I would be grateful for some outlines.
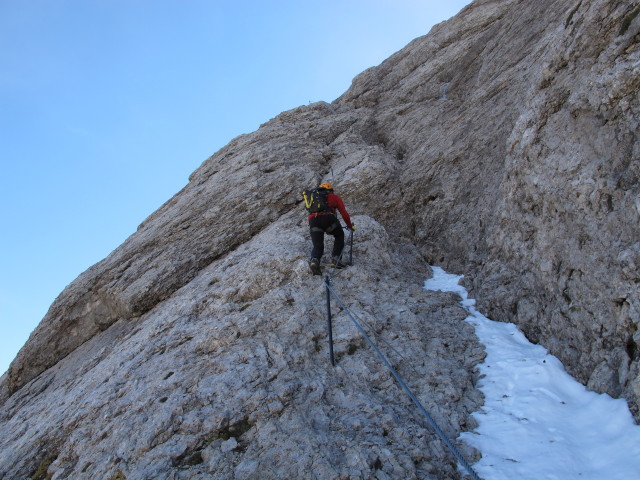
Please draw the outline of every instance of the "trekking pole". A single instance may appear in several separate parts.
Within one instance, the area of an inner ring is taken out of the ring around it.
[[[354,230],[347,227],[342,228],[350,231],[349,245],[350,247],[349,260],[348,265],[352,266],[353,264],[353,238]]]
[[[326,275],[325,282],[326,294],[327,316],[328,329],[329,345],[329,351],[330,359],[332,366],[335,366],[333,346],[332,321],[330,301],[330,277]]]
[[[353,264],[353,256],[352,258],[353,250],[353,241],[354,231],[355,230],[351,229],[350,240],[350,246],[349,265],[352,266]]]

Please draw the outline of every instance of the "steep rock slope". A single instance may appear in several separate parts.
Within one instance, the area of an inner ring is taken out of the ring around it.
[[[360,264],[340,277],[363,311],[383,310],[389,324],[374,329],[405,357],[424,359],[423,370],[408,372],[424,400],[438,410],[450,434],[469,427],[468,413],[479,401],[470,371],[481,356],[453,300],[416,288],[428,271],[421,258],[468,275],[481,308],[493,317],[518,322],[530,338],[550,348],[578,378],[597,390],[625,396],[637,413],[640,385],[638,366],[640,196],[637,134],[640,22],[637,2],[545,0],[479,0],[355,80],[350,90],[331,104],[319,103],[284,112],[253,133],[236,138],[195,171],[186,187],[144,222],[124,244],[73,282],[58,298],[0,382],[1,414],[0,469],[7,479],[47,467],[58,478],[127,473],[143,479],[170,470],[179,478],[194,478],[198,470],[249,479],[255,469],[274,471],[274,477],[297,476],[293,465],[282,465],[302,448],[307,467],[337,478],[341,475],[442,478],[454,475],[447,456],[425,431],[410,441],[400,429],[384,450],[390,430],[375,417],[388,415],[408,429],[421,428],[394,393],[388,375],[361,350],[343,357],[359,375],[341,378],[321,359],[321,287],[306,271],[307,242],[299,190],[326,178],[334,181],[363,228],[357,231]],[[380,447],[370,459],[360,445]],[[239,445],[223,444],[223,437],[238,438]],[[340,446],[317,454],[331,440]],[[357,341],[346,337],[342,348]]]
[[[0,479],[30,478],[38,472],[47,472],[53,478],[309,478],[458,478],[455,462],[369,348],[343,312],[334,304],[336,368],[329,364],[322,278],[310,276],[306,262],[307,227],[298,212],[290,212],[233,251],[202,269],[190,282],[137,320],[120,319],[11,396],[1,410]],[[333,284],[442,427],[451,437],[474,424],[469,414],[481,406],[482,397],[474,388],[473,367],[484,355],[453,296],[425,291],[416,280],[430,273],[416,250],[407,244],[394,249],[384,228],[368,217],[355,216],[361,228],[355,253],[357,264],[333,276]],[[405,264],[414,265],[408,276]]]

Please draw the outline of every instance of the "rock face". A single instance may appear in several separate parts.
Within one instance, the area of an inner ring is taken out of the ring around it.
[[[474,384],[473,367],[484,355],[454,298],[421,289],[430,262],[467,276],[482,311],[493,318],[516,322],[531,340],[540,342],[563,361],[569,371],[591,388],[626,398],[637,416],[640,397],[639,345],[640,301],[640,151],[636,139],[640,114],[640,6],[613,0],[477,0],[450,21],[438,25],[381,64],[360,74],[346,93],[331,104],[321,102],[282,113],[251,134],[238,137],[206,161],[191,177],[188,185],[151,216],[111,255],[88,270],[62,292],[0,382],[0,478],[289,478],[456,478],[455,464],[342,313],[336,319],[338,367],[331,367],[327,360],[322,282],[305,267],[309,244],[300,191],[325,179],[333,182],[355,218],[355,265],[335,277],[335,284],[449,435],[474,427],[470,415],[483,401]]]
[[[455,463],[380,362],[372,354],[345,314],[334,304],[336,368],[329,364],[322,279],[309,275],[306,258],[309,243],[304,217],[298,209],[287,213],[234,250],[200,270],[193,280],[137,319],[121,318],[12,395],[3,405],[0,463],[5,479],[28,478],[43,470],[54,478],[118,478],[141,479],[174,478],[308,478],[308,471],[318,478],[368,477],[377,473],[379,478],[456,478]],[[430,273],[414,246],[393,244],[382,226],[367,216],[354,216],[360,226],[354,266],[334,276],[332,283],[394,363],[438,422],[453,438],[462,429],[474,426],[468,414],[480,407],[483,398],[474,388],[473,366],[485,356],[469,325],[463,322],[465,314],[451,295],[427,293],[416,280]],[[409,273],[402,266],[408,263],[415,265]]]
[[[401,194],[400,208],[390,208],[398,199],[386,198],[375,217],[384,224],[409,237],[429,261],[452,271],[472,273],[472,290],[482,310],[494,318],[516,322],[532,341],[540,342],[561,358],[571,373],[594,390],[627,398],[637,417],[640,394],[639,346],[640,300],[640,148],[638,140],[640,69],[640,7],[627,2],[591,1],[492,2],[478,0],[451,21],[438,26],[380,65],[357,77],[352,88],[335,103],[369,115],[369,141],[386,152],[386,164],[396,166],[382,184]]]

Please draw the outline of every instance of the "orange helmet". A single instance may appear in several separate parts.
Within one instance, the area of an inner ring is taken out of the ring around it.
[[[328,182],[324,182],[319,185],[320,188],[324,188],[328,190],[333,190],[333,186],[329,183]]]

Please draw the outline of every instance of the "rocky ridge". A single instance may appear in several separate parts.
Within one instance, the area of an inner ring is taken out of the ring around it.
[[[469,416],[483,401],[474,387],[473,367],[483,356],[453,297],[420,289],[431,262],[465,275],[482,311],[493,318],[512,321],[558,356],[572,374],[595,390],[625,397],[636,414],[640,395],[639,349],[640,173],[637,136],[639,112],[640,34],[639,5],[611,0],[571,1],[477,0],[450,21],[438,25],[381,64],[360,74],[346,93],[331,104],[322,102],[287,111],[218,151],[191,176],[189,185],[148,218],[121,247],[83,274],[60,295],[0,382],[0,478],[27,478],[41,469],[53,478],[95,478],[116,475],[137,478],[194,478],[215,473],[226,478],[252,478],[268,470],[276,478],[313,474],[321,478],[452,478],[458,475],[447,454],[411,410],[381,365],[377,365],[353,329],[343,328],[338,339],[339,367],[333,370],[325,359],[321,283],[306,272],[307,238],[299,191],[322,180],[333,180],[356,220],[356,264],[336,279],[385,345],[402,354],[398,361],[417,392],[452,437],[474,425]]]

